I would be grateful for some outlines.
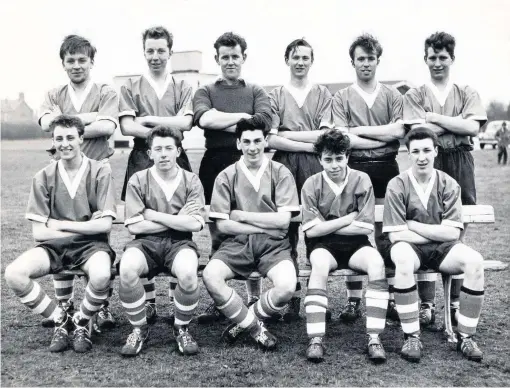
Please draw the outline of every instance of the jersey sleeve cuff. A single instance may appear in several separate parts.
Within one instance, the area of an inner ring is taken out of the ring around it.
[[[471,115],[464,118],[467,119],[478,121],[486,121],[488,120],[487,116],[479,115]]]
[[[271,131],[270,129],[269,134],[279,135],[278,134],[278,129],[276,128],[271,128]]]
[[[31,221],[33,221],[40,222],[46,224],[47,220],[48,222],[48,217],[46,217],[32,213],[27,213],[25,216],[25,218]]]
[[[458,228],[462,230],[464,229],[464,226],[462,222],[455,221],[446,219],[444,219],[443,221],[442,219],[441,225],[454,227]]]
[[[116,128],[119,128],[119,124],[118,120],[111,116],[99,116],[99,114],[96,118],[96,121],[104,120],[108,120],[113,122],[115,124]]]
[[[284,206],[277,208],[277,212],[288,212],[295,213],[299,214],[301,210],[299,206]]]
[[[210,212],[209,214],[209,218],[212,219],[219,219],[228,220],[230,219],[229,214],[217,212]]]
[[[409,230],[407,224],[402,224],[404,225],[385,226],[384,225],[382,231],[383,233],[387,233],[403,231]]]
[[[101,217],[101,218],[104,217],[109,216],[116,220],[117,216],[117,215],[115,211],[110,210],[106,210],[102,212]]]
[[[316,218],[304,224],[302,224],[302,231],[304,232],[321,223],[321,221],[317,216]]]
[[[417,118],[413,119],[411,119],[403,120],[403,124],[408,125],[418,124],[422,124],[425,123],[425,119]]]
[[[321,121],[319,128],[327,128],[331,129],[335,127],[334,123],[332,121],[328,121],[324,120],[325,121]]]
[[[124,225],[126,226],[139,222],[143,221],[144,219],[143,215],[138,215],[133,217],[132,217],[125,220]]]
[[[119,118],[125,116],[129,116],[136,117],[136,112],[133,110],[125,110],[121,112],[120,111],[119,116],[118,114]]]
[[[373,231],[374,229],[374,225],[370,223],[360,221],[356,221],[356,220],[352,222],[352,225],[355,226],[362,228],[364,228]]]

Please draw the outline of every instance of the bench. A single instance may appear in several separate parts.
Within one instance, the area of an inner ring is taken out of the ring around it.
[[[466,224],[482,224],[495,222],[494,211],[493,207],[489,205],[463,205],[463,222]],[[444,329],[448,342],[455,343],[457,340],[454,332],[452,326],[450,311],[450,292],[452,276],[443,274],[444,304]],[[490,269],[497,270],[506,268],[507,264],[492,260],[486,260],[484,263],[484,270]],[[348,269],[332,271],[329,276],[333,276],[366,275]],[[117,205],[117,214],[118,218],[114,220],[114,224],[124,224],[124,205]],[[375,205],[375,223],[381,223],[383,218],[383,205]],[[300,268],[298,277],[303,278],[309,278],[311,269]],[[65,274],[80,276],[85,276],[81,270],[63,271],[62,273]],[[252,279],[260,279],[261,275],[257,272],[253,272],[249,278]],[[301,222],[301,214],[291,219],[291,222]],[[201,277],[203,269],[206,265],[200,265],[198,271],[198,276]],[[163,273],[158,276],[164,276],[171,277],[169,273]],[[112,267],[112,275],[116,275],[116,269]],[[209,214],[209,206],[206,206],[207,214]],[[207,215],[206,219],[207,223],[211,223]],[[434,273],[433,271],[423,271],[425,272]]]

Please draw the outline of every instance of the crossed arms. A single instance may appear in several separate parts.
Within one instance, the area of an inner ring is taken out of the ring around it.
[[[113,121],[105,119],[103,120],[97,120],[98,112],[90,112],[73,115],[81,119],[85,126],[84,138],[87,139],[101,137],[105,136],[109,137],[115,132],[116,125]],[[40,122],[41,128],[46,132],[50,132],[50,123],[58,116],[63,114],[57,105],[53,105],[50,112],[41,117]]]
[[[446,242],[458,240],[460,237],[460,230],[459,228],[447,225],[435,225],[422,223],[411,220],[406,221],[408,229],[400,231],[390,232],[388,234],[389,240],[393,243],[400,241],[416,244],[418,245],[425,244],[432,242]]]
[[[229,235],[248,234],[267,234],[275,238],[282,239],[286,236],[291,217],[291,212],[266,212],[262,213],[237,210],[231,211],[229,220],[219,219],[216,221],[219,232]]]

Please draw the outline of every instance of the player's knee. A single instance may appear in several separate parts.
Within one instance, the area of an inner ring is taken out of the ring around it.
[[[215,290],[219,288],[224,281],[225,280],[221,279],[220,275],[216,267],[213,262],[210,262],[205,268],[202,275],[203,281],[205,285],[208,290]]]
[[[4,276],[7,284],[11,289],[19,289],[20,285],[24,283],[24,280],[28,280],[28,275],[23,269],[23,268],[15,263],[11,263],[6,267]]]
[[[124,260],[124,257],[120,262],[119,277],[121,282],[125,285],[129,285],[134,286],[139,278],[139,273],[134,262],[130,260]]]
[[[405,276],[412,276],[414,273],[414,264],[412,258],[408,254],[407,244],[403,243],[398,243],[392,248],[391,253],[391,258],[395,266],[395,275],[400,277]]]
[[[385,277],[386,272],[383,258],[377,253],[371,259],[370,263],[367,268],[367,273],[369,280],[376,279],[381,279]]]
[[[179,274],[178,279],[179,286],[184,290],[189,292],[195,290],[198,284],[198,278],[196,273],[196,269],[195,271],[191,270],[186,270]]]
[[[481,254],[475,251],[473,251],[470,255],[466,255],[464,258],[463,269],[466,277],[473,277],[478,278],[483,277],[484,273],[483,258]]]
[[[103,290],[109,287],[111,275],[110,268],[96,268],[88,274],[89,278],[89,281],[94,288],[98,290]]]

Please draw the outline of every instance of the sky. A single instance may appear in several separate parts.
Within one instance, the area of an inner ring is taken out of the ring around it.
[[[16,98],[22,91],[33,109],[39,106],[46,90],[67,82],[58,53],[63,37],[69,34],[79,34],[88,38],[98,49],[93,70],[94,80],[111,83],[115,75],[142,73],[145,69],[141,37],[142,31],[150,26],[163,25],[174,34],[174,51],[199,50],[203,53],[203,72],[214,73],[218,71],[214,58],[213,42],[225,31],[234,31],[243,36],[248,44],[248,57],[243,69],[243,78],[265,85],[283,84],[289,80],[289,72],[284,60],[285,47],[294,39],[305,37],[314,48],[315,61],[309,77],[316,82],[351,82],[355,76],[348,53],[349,45],[356,36],[366,32],[377,36],[384,49],[377,75],[379,80],[406,80],[418,85],[428,80],[428,70],[423,61],[423,42],[434,31],[443,30],[453,34],[457,40],[456,59],[451,76],[456,82],[470,85],[478,90],[486,106],[492,100],[510,103],[510,0],[371,0],[357,1],[335,0],[239,0],[235,1],[189,0],[123,0],[88,0],[80,2],[53,0],[45,2],[22,0],[2,0],[0,16],[0,45],[2,56],[0,63],[0,98]]]

